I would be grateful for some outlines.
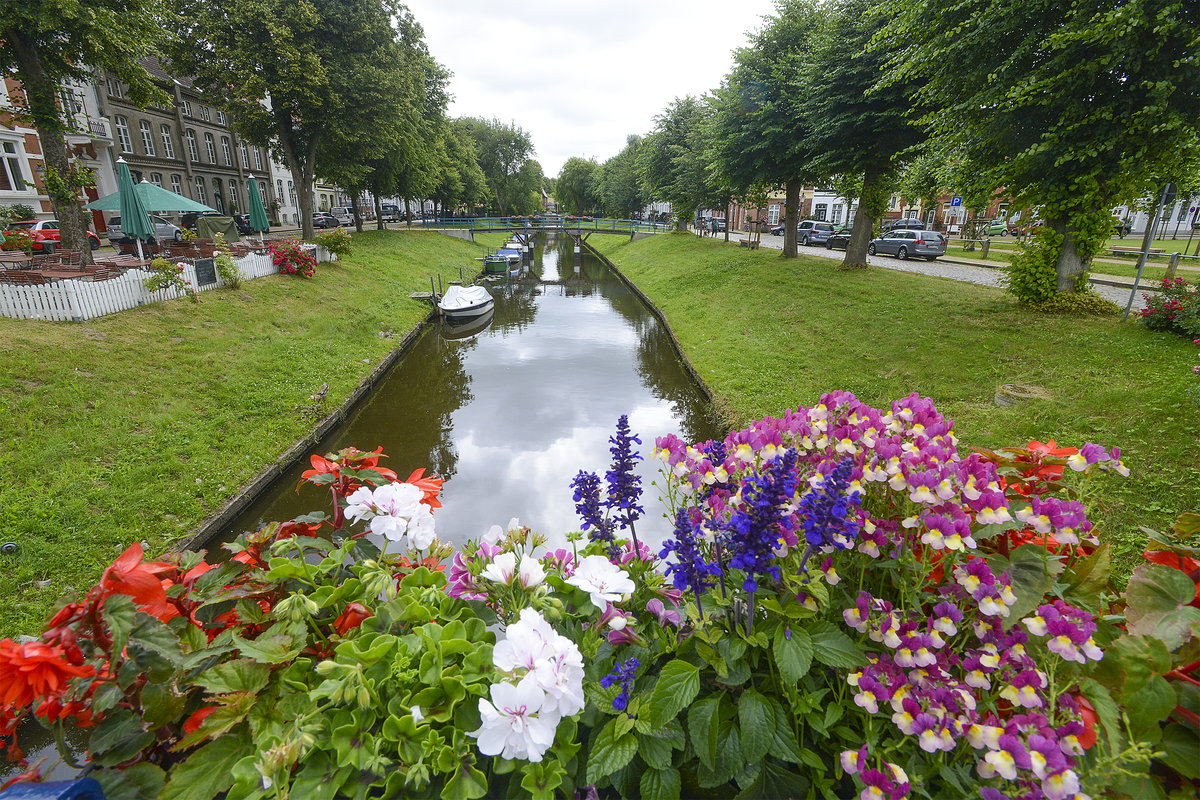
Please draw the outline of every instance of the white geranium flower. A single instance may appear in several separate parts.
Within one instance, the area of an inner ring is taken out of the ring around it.
[[[510,673],[525,669],[527,677],[532,676],[539,686],[547,695],[542,707],[542,714],[552,713],[562,716],[572,716],[584,708],[582,655],[574,642],[554,630],[540,613],[531,608],[521,610],[519,619],[507,626],[504,639],[496,644],[493,650],[493,663],[499,671]]]
[[[623,594],[632,593],[635,589],[635,585],[626,572],[610,562],[606,557],[599,555],[590,555],[581,560],[577,565],[574,574],[566,581],[589,593],[591,601],[602,612],[607,606],[607,602],[618,602]]]
[[[415,485],[403,482],[393,482],[373,489],[361,487],[349,496],[345,516],[350,521],[369,520],[368,530],[383,536],[391,541],[402,541],[407,534],[411,545],[419,549],[427,548],[434,540],[434,521],[430,508],[421,502],[423,491]]]
[[[507,585],[512,582],[516,569],[517,562],[515,553],[508,552],[498,554],[481,573],[481,578]]]
[[[542,565],[538,560],[527,555],[523,555],[518,568],[517,575],[522,587],[526,589],[530,589],[540,584],[544,581],[546,573]]]
[[[411,714],[413,718],[414,722],[419,724],[425,717],[420,707],[416,705],[411,707]]]
[[[541,714],[546,695],[532,676],[528,676],[515,685],[504,683],[494,684],[491,688],[491,702],[480,697],[478,705],[482,720],[481,728],[469,734],[477,739],[480,752],[488,756],[500,755],[504,758],[540,762],[545,752],[553,743],[559,716],[553,713]]]

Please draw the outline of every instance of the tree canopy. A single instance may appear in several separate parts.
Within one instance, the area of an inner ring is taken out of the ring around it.
[[[635,135],[629,135],[625,147],[617,154],[600,165],[596,177],[596,189],[602,211],[606,215],[624,219],[630,219],[647,205],[647,195],[638,171],[638,157],[643,145],[642,137]]]
[[[671,203],[680,229],[685,228],[693,213],[703,205],[713,194],[709,179],[709,165],[706,160],[708,123],[712,108],[692,96],[675,99],[662,114],[655,117],[655,128],[644,141],[639,156],[640,173],[650,198]]]
[[[489,120],[467,117],[462,122],[474,142],[479,164],[500,214],[523,213],[529,207],[528,193],[540,189],[541,167],[537,165],[535,181],[533,168],[528,165],[533,161],[534,149],[531,136],[514,123],[505,124],[496,119]]]
[[[567,160],[561,169],[556,182],[555,198],[561,211],[568,211],[575,214],[582,214],[595,211],[599,204],[595,180],[597,176],[598,166],[595,160],[578,157],[572,157]]]

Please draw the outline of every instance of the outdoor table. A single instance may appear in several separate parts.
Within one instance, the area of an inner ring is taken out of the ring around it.
[[[44,278],[54,281],[66,279],[81,279],[86,277],[87,273],[77,269],[63,269],[48,268],[39,270],[30,270],[31,274],[41,274]]]
[[[32,263],[32,256],[20,251],[9,251],[5,252],[0,252],[0,268],[6,267],[26,265]]]

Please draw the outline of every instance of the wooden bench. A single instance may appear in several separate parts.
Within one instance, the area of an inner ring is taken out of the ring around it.
[[[1141,254],[1141,247],[1130,247],[1114,246],[1109,248],[1112,255],[1130,255],[1137,256]],[[1150,248],[1147,253],[1147,257],[1157,257],[1165,254],[1165,250],[1161,248]]]
[[[738,241],[739,247],[747,247],[752,250],[757,249],[760,242],[749,239],[739,239]]]
[[[44,285],[48,282],[43,275],[37,272],[16,270],[14,271],[0,271],[0,282],[10,283],[16,285]]]

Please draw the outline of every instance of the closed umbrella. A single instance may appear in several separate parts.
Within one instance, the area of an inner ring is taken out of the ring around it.
[[[154,237],[154,227],[137,192],[128,166],[123,158],[118,158],[117,165],[118,196],[122,233],[137,240],[139,259],[144,258],[141,242]]]
[[[255,177],[251,175],[248,181],[249,209],[249,226],[260,233],[260,246],[264,243],[262,232],[269,229],[269,222],[264,208]]]

